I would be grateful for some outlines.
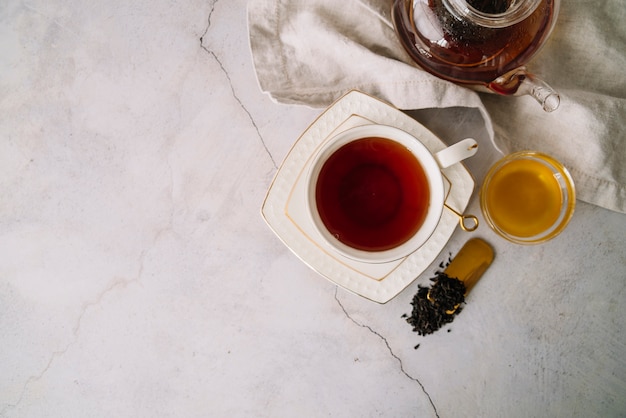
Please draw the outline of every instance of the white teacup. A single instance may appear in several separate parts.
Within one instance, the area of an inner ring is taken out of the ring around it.
[[[410,134],[397,128],[384,125],[367,125],[348,129],[327,140],[314,157],[307,177],[307,207],[314,225],[326,242],[340,254],[354,260],[371,263],[383,263],[403,258],[420,248],[430,237],[439,223],[444,206],[445,196],[442,169],[459,162],[475,154],[477,150],[477,142],[469,137],[433,155],[424,144]]]

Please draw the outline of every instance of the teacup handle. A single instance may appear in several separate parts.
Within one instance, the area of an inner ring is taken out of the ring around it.
[[[441,169],[446,168],[463,160],[472,156],[477,152],[478,144],[473,138],[466,138],[438,152],[434,155]]]

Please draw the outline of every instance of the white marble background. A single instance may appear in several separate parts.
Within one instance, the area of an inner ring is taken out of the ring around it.
[[[418,283],[425,283],[438,261],[411,286],[386,305],[374,304],[335,287],[302,264],[264,225],[259,210],[267,187],[290,146],[321,110],[273,104],[257,87],[247,42],[245,0],[142,1],[4,0],[0,6],[0,417],[381,417],[626,417],[626,216],[581,203],[568,229],[556,239],[541,246],[521,247],[502,241],[484,225],[473,235],[457,231],[442,254],[441,261],[472,236],[484,237],[496,248],[496,261],[469,297],[467,306],[452,324],[434,335],[419,338],[403,320]],[[468,164],[478,181],[497,156],[481,130],[479,116],[461,109],[415,112],[415,116],[448,141],[456,141],[461,130],[474,134],[483,147]],[[468,211],[480,211],[475,197]]]

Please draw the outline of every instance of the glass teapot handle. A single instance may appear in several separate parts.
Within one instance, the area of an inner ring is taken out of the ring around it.
[[[487,85],[489,89],[499,94],[520,96],[523,95],[529,95],[535,99],[543,108],[547,112],[551,112],[557,109],[560,104],[560,95],[545,82],[533,74],[527,72],[525,67],[520,67],[516,69],[504,74]]]

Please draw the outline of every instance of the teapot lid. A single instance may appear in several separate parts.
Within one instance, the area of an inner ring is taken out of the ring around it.
[[[539,5],[542,0],[444,0],[443,2],[450,13],[459,19],[464,20],[468,20],[478,25],[491,28],[500,28],[510,26],[519,22],[525,19],[532,14]]]

